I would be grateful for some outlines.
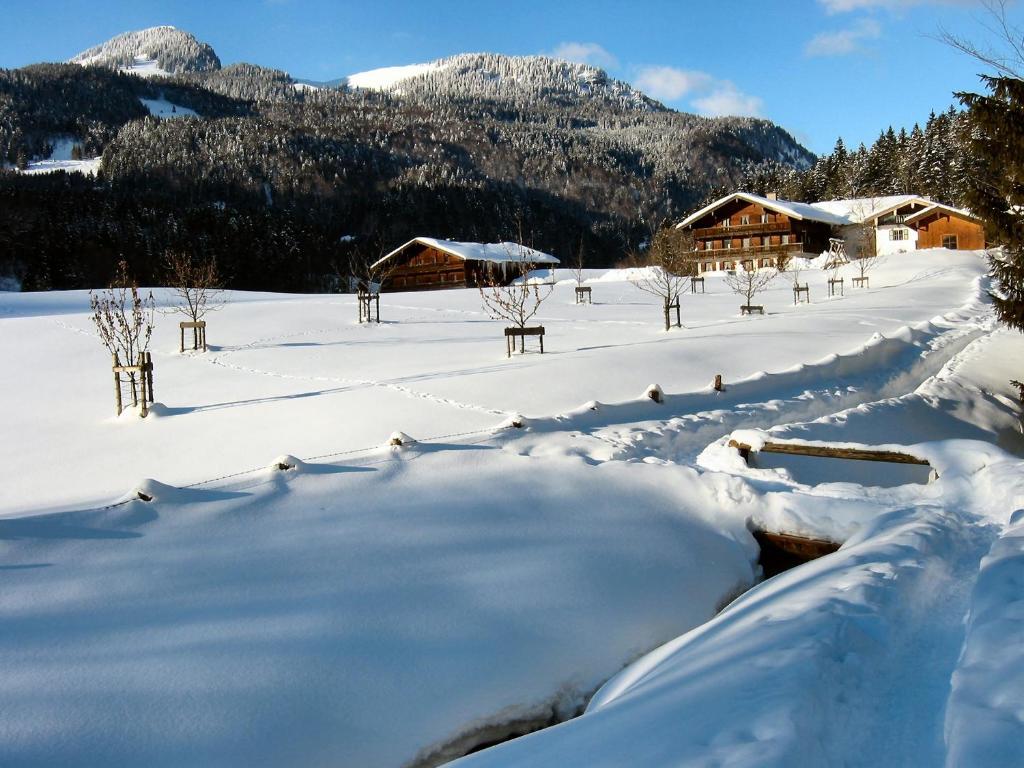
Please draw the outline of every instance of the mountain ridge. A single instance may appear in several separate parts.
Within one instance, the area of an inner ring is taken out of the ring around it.
[[[211,45],[198,40],[193,34],[169,25],[162,25],[139,30],[125,32],[75,55],[67,62],[89,66],[103,66],[145,76],[164,76],[184,73],[213,71],[221,68],[221,62]]]

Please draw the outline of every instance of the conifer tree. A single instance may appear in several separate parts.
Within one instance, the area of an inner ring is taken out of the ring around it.
[[[972,130],[971,141],[974,158],[973,178],[966,192],[968,206],[985,221],[986,237],[990,244],[1001,247],[990,251],[989,263],[998,290],[991,295],[999,318],[1011,327],[1024,332],[1024,81],[1010,77],[983,76],[989,94],[958,94],[960,101],[969,108],[969,117]]]

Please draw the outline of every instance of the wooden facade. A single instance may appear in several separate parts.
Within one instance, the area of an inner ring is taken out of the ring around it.
[[[692,232],[700,271],[729,270],[741,265],[748,269],[775,266],[780,252],[789,255],[818,254],[828,249],[829,239],[832,235],[832,226],[823,222],[795,218],[765,205],[736,197],[686,225],[686,229]]]
[[[982,224],[963,212],[941,206],[936,206],[909,220],[906,224],[917,231],[917,245],[919,249],[944,247],[953,249],[970,250],[979,250],[985,248],[985,236]]]
[[[470,264],[466,260],[434,247],[413,240],[399,252],[390,257],[397,262],[384,281],[384,290],[395,291],[427,290],[470,286]]]
[[[459,255],[455,248],[464,246],[473,247],[479,244],[462,244],[445,241],[433,241],[425,238],[411,240],[385,257],[391,262],[384,271],[383,289],[390,291],[408,291],[479,287],[492,284],[507,285],[521,274],[520,262],[507,259],[475,259]],[[552,256],[533,251],[539,259],[546,259],[551,262],[543,265],[527,262],[526,269],[531,270],[541,266],[555,266],[558,262]],[[504,256],[503,247],[490,245],[483,248],[495,248]],[[517,245],[504,244],[511,248],[521,248]],[[528,254],[531,250],[523,248]]]

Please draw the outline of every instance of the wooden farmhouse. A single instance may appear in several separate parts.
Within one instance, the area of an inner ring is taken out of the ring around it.
[[[828,250],[830,238],[843,239],[849,256],[857,257],[866,236],[873,238],[875,254],[886,255],[923,248],[942,247],[969,249],[985,248],[984,233],[980,222],[971,214],[916,195],[904,195],[805,203],[781,200],[772,195],[764,197],[738,191],[723,197],[689,216],[676,227],[692,232],[699,271],[733,270],[740,266],[746,269],[775,266],[779,256],[814,258]]]
[[[717,200],[686,218],[676,227],[693,232],[699,271],[735,270],[739,265],[746,269],[774,266],[780,254],[812,258],[827,250],[836,228],[848,223],[844,217],[821,210],[809,204],[778,200],[772,195],[763,197],[743,192],[737,192]]]
[[[941,204],[934,204],[907,218],[905,224],[917,233],[917,248],[934,248],[938,247],[954,249],[978,250],[986,247],[984,230],[981,221],[970,212]]]
[[[495,283],[505,285],[521,275],[523,271],[546,267],[552,270],[560,261],[554,256],[513,242],[489,243],[460,242],[423,237],[417,237],[393,250],[373,265],[373,269],[384,274],[383,287],[389,290],[409,291],[486,286]]]
[[[812,203],[814,207],[839,215],[848,220],[848,224],[840,227],[837,233],[846,243],[846,252],[855,258],[862,248],[864,237],[874,234],[874,254],[885,256],[917,249],[917,232],[907,225],[908,218],[933,205],[933,201],[924,197],[913,195],[897,195],[839,200]]]

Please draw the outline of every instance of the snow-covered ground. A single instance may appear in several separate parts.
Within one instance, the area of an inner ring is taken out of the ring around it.
[[[49,173],[60,170],[82,173],[88,175],[95,175],[99,169],[102,157],[85,158],[78,160],[72,159],[72,149],[80,141],[74,137],[60,136],[53,139],[53,150],[48,158],[30,161],[27,168],[19,172],[27,174]]]
[[[158,99],[139,99],[149,111],[151,115],[162,118],[196,117],[198,115],[195,111],[183,106],[175,104],[163,98]]]
[[[380,326],[357,324],[354,297],[239,294],[209,320],[210,352],[178,354],[177,316],[160,316],[153,346],[157,405],[151,418],[114,417],[110,362],[91,331],[85,292],[0,295],[0,351],[6,364],[0,451],[0,708],[0,764],[434,764],[510,732],[588,712],[564,724],[465,758],[467,765],[1001,765],[1018,760],[1024,716],[1020,680],[1020,522],[1008,523],[1024,502],[1018,408],[1008,383],[1024,353],[1022,337],[996,328],[985,295],[984,263],[976,253],[928,251],[890,259],[872,276],[872,288],[826,300],[823,273],[807,270],[813,303],[794,307],[785,282],[760,297],[769,314],[742,318],[720,275],[707,277],[707,294],[683,296],[683,329],[662,332],[660,307],[615,272],[588,272],[595,304],[577,306],[565,272],[540,311],[546,353],[506,357],[500,322],[486,318],[475,290],[383,295]],[[851,478],[842,468],[742,460],[726,444],[731,434],[755,443],[764,438],[900,447],[932,462],[938,481],[895,485],[879,473]],[[716,612],[757,580],[755,526],[845,541],[839,552],[762,584]],[[385,446],[396,430],[419,440]],[[650,384],[661,385],[663,403],[644,396]],[[709,388],[716,372],[724,375],[726,391]]]

